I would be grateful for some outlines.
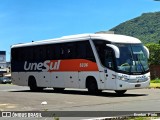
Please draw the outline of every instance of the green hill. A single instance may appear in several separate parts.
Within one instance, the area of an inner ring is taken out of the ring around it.
[[[120,24],[117,26],[111,29],[110,30],[110,31],[114,31],[116,35],[117,34],[120,34],[127,35],[139,38],[143,43],[154,42],[154,43],[158,43],[160,40],[160,12],[155,12],[153,13],[145,13],[138,17],[125,22]]]

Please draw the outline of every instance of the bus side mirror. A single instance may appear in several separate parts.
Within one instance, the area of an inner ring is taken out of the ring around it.
[[[146,51],[147,55],[148,60],[149,58],[149,49],[145,46],[143,46]]]
[[[106,44],[106,46],[110,47],[114,50],[115,54],[116,59],[117,58],[120,58],[120,52],[118,47],[112,44]]]

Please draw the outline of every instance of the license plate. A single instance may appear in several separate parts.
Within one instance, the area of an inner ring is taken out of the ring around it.
[[[136,84],[135,87],[140,87],[142,85],[140,84]]]

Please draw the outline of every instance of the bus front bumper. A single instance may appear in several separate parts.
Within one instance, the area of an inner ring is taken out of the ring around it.
[[[123,90],[136,89],[148,88],[150,84],[150,80],[144,81],[146,82],[142,82],[130,83],[122,80],[118,80],[117,85],[117,90]]]

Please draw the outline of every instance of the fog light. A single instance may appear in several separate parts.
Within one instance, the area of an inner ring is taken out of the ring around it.
[[[122,87],[122,84],[118,85],[121,87]]]

